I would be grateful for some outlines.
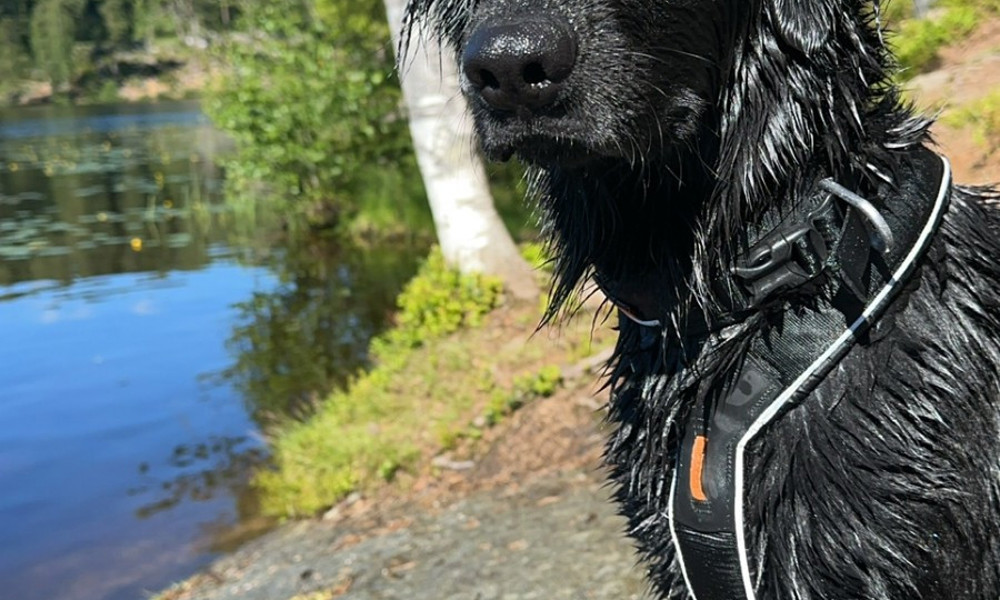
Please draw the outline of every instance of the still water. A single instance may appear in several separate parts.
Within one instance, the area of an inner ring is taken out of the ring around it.
[[[248,471],[267,457],[260,430],[277,416],[302,413],[318,395],[364,364],[368,339],[385,326],[394,298],[425,248],[417,241],[357,249],[318,242],[286,244],[260,214],[244,215],[225,202],[218,158],[229,146],[192,103],[70,109],[49,107],[0,113],[0,600],[136,600],[198,569],[255,526],[253,497],[246,484]]]

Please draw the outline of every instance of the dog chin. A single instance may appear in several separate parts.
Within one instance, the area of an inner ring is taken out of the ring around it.
[[[611,151],[598,144],[569,139],[557,139],[541,135],[519,136],[502,136],[480,135],[481,146],[487,159],[500,162],[505,162],[514,156],[524,163],[543,168],[558,167],[570,169],[586,167],[591,164],[613,158],[622,158],[616,147]]]

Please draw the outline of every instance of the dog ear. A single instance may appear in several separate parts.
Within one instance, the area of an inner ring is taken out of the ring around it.
[[[774,28],[784,42],[806,55],[810,56],[825,46],[833,33],[834,19],[834,8],[831,4],[836,0],[766,0],[768,7],[768,14]]]

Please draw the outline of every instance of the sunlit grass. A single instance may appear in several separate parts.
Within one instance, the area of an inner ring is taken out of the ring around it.
[[[393,477],[398,470],[413,465],[430,432],[468,409],[473,398],[461,374],[474,370],[473,355],[464,347],[450,343],[444,337],[463,327],[474,327],[501,300],[499,281],[481,276],[462,276],[446,267],[440,253],[434,253],[400,296],[398,326],[372,343],[372,351],[377,367],[355,378],[346,391],[337,391],[325,400],[307,422],[286,424],[273,438],[272,447],[275,469],[258,473],[254,483],[262,491],[261,507],[266,514],[280,516],[308,516],[332,504],[357,488],[367,488]]]
[[[891,39],[894,53],[902,70],[898,76],[900,80],[908,80],[935,67],[939,59],[941,49],[961,40],[973,32],[984,19],[1000,14],[1000,0],[942,0],[926,19],[911,18],[910,3],[900,0],[890,3],[893,12],[886,16],[894,33]]]
[[[987,147],[988,151],[992,152],[1000,149],[1000,89],[995,89],[983,98],[946,112],[941,119],[944,124],[957,128],[970,128],[976,142]]]
[[[499,284],[491,279],[462,277],[445,269],[439,254],[433,256],[401,296],[397,327],[371,344],[376,367],[354,379],[345,391],[337,391],[324,400],[309,421],[281,426],[271,437],[275,468],[259,473],[254,481],[261,494],[261,506],[268,515],[284,517],[312,516],[356,490],[369,490],[393,478],[401,471],[417,471],[436,452],[452,449],[465,440],[478,440],[485,430],[534,399],[550,396],[562,385],[561,363],[586,357],[610,341],[606,338],[592,339],[592,315],[571,321],[560,335],[558,354],[548,339],[528,344],[531,332],[541,315],[531,307],[521,307],[516,316],[504,311],[489,313],[501,298]],[[515,329],[523,332],[523,339],[511,339],[510,328],[495,321],[514,318]],[[519,313],[527,313],[529,322],[520,324]]]

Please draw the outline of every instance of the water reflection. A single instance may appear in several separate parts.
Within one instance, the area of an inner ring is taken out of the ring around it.
[[[385,328],[401,285],[415,272],[417,258],[426,254],[427,239],[402,238],[391,243],[367,247],[320,239],[291,245],[269,263],[281,282],[272,290],[255,292],[251,298],[236,304],[239,317],[227,344],[235,359],[234,365],[223,373],[240,389],[255,420],[265,426],[286,417],[301,418],[318,397],[345,383],[348,377],[367,365],[367,349],[370,339]]]
[[[217,437],[212,435],[208,440],[175,446],[166,464],[174,474],[170,479],[160,481],[150,473],[150,463],[140,462],[137,471],[146,482],[127,491],[131,495],[148,495],[156,498],[135,509],[134,514],[138,519],[144,519],[173,508],[183,501],[205,502],[221,495],[235,497],[250,493],[247,484],[247,474],[263,463],[266,455],[263,448],[258,446],[247,447],[248,436]],[[249,513],[241,516],[251,519],[254,515]]]
[[[110,120],[122,129],[109,129],[108,118],[63,118],[59,136],[45,134],[53,129],[50,119],[28,118],[0,127],[0,286],[39,278],[67,283],[77,278],[114,273],[198,268],[210,262],[212,247],[226,241],[227,219],[233,218],[220,197],[222,174],[212,158],[229,143],[206,124],[198,112],[169,112],[159,118],[122,118]],[[51,115],[50,108],[37,115]]]
[[[29,600],[131,600],[184,576],[265,524],[255,517],[255,499],[246,485],[249,471],[266,458],[260,430],[280,415],[299,415],[317,397],[365,365],[368,340],[386,326],[396,294],[426,248],[426,239],[402,238],[375,245],[285,239],[267,211],[235,211],[225,199],[216,153],[227,144],[191,105],[71,109],[51,108],[0,115],[0,333],[0,579],[4,585],[0,596]]]

